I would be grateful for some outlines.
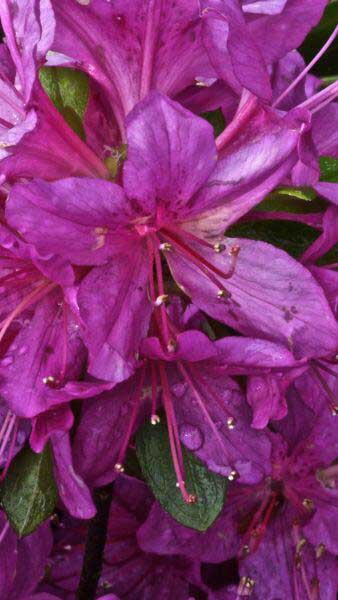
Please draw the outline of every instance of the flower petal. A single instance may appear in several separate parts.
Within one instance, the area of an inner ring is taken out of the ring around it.
[[[268,244],[247,239],[224,238],[224,242],[230,250],[234,247],[240,248],[234,273],[229,279],[218,278],[220,282],[219,287],[212,281],[193,263],[177,252],[167,253],[167,260],[175,279],[196,305],[212,317],[224,322],[245,335],[261,337],[282,343],[292,351],[296,359],[314,356],[323,356],[336,350],[338,338],[338,326],[322,290],[316,282],[310,272],[283,251]],[[228,273],[230,266],[230,256],[226,251],[220,254],[196,245],[194,249],[202,256],[201,265],[205,259],[221,272]],[[218,298],[218,291],[225,289],[223,298]]]
[[[174,213],[185,207],[194,193],[203,185],[216,165],[216,150],[212,128],[210,124],[159,93],[153,92],[143,101],[137,105],[127,120],[128,157],[125,163],[123,177],[125,190],[129,198],[135,198],[145,211],[154,212],[160,200]]]
[[[117,231],[131,220],[131,209],[121,187],[110,182],[82,177],[84,178],[67,178],[51,183],[41,180],[34,180],[26,184],[17,184],[12,188],[6,209],[6,215],[8,222],[22,233],[27,241],[33,243],[40,252],[56,254],[70,260],[73,264],[86,265],[104,264],[112,253],[111,244]]]
[[[147,282],[149,275],[148,259],[142,246],[134,244],[126,253],[116,255],[111,263],[106,266],[94,268],[83,280],[79,290],[78,299],[81,316],[85,326],[84,339],[89,351],[89,373],[98,378],[116,383],[128,378],[134,371],[137,363],[136,354],[139,348],[140,341],[146,336],[152,307],[147,294]]]
[[[51,435],[51,440],[54,458],[54,469],[60,497],[70,514],[75,517],[81,519],[91,519],[97,512],[88,488],[82,479],[74,470],[69,435],[68,433],[58,432]]]

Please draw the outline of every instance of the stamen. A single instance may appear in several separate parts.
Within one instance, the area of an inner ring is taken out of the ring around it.
[[[314,510],[314,503],[312,499],[306,498],[304,500],[303,498],[302,504],[305,509],[310,512]]]
[[[232,470],[228,476],[228,480],[230,481],[234,481],[238,476],[238,474],[236,470]]]
[[[172,250],[172,245],[170,243],[164,242],[166,243],[161,243],[159,246],[159,250],[164,251],[162,252],[167,252]]]
[[[321,49],[299,75],[277,99],[272,106],[275,107],[281,102],[308,73],[326,51],[336,38],[338,31],[338,25],[334,30],[331,35]]]
[[[152,414],[151,416],[151,420],[150,420],[152,425],[154,425],[154,426],[160,423],[160,419],[159,415],[155,414]]]
[[[227,423],[228,429],[233,430],[235,427],[235,419],[233,417],[229,417],[227,420]]]
[[[140,402],[142,397],[142,390],[144,381],[145,373],[145,367],[143,367],[141,373],[137,387],[134,396],[133,401],[133,407],[131,415],[128,426],[126,432],[124,436],[124,440],[120,449],[114,469],[119,473],[123,473],[124,469],[123,464],[135,423],[138,414]]]
[[[325,544],[321,543],[316,547],[316,559],[318,560],[322,557],[326,550]]]
[[[167,348],[168,352],[173,353],[176,351],[177,347],[177,341],[175,339],[171,339],[168,341]]]
[[[178,484],[184,501],[189,504],[191,501],[192,495],[188,493],[185,486],[183,473],[184,469],[183,457],[175,415],[173,409],[169,385],[164,365],[161,361],[159,367],[163,396],[164,406],[167,418],[168,431],[172,458]]]
[[[9,521],[7,521],[4,526],[1,532],[0,533],[0,544],[1,544],[5,537],[8,531],[10,526]]]
[[[226,246],[224,244],[220,243],[216,243],[215,245],[214,243],[214,249],[216,253],[221,253],[226,250]]]
[[[159,417],[156,413],[157,399],[157,378],[156,369],[154,364],[151,360],[151,385],[152,399],[151,414],[151,418],[150,420],[152,425],[156,425],[160,422],[160,418]]]
[[[159,307],[166,303],[168,301],[169,297],[167,294],[163,294],[163,295],[158,296],[154,302],[155,306]]]
[[[250,596],[253,591],[255,585],[255,581],[249,577],[245,576],[241,578],[238,586],[237,593],[240,596]]]

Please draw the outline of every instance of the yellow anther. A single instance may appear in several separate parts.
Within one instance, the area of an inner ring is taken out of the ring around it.
[[[152,425],[156,425],[160,423],[160,418],[157,414],[153,414],[152,416],[151,414],[151,418],[150,421]]]

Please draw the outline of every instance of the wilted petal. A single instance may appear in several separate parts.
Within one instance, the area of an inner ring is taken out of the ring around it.
[[[235,246],[240,248],[234,273],[228,280],[218,276],[220,283],[219,287],[196,266],[177,252],[168,253],[167,258],[174,278],[196,305],[212,317],[224,322],[245,335],[253,335],[280,342],[288,347],[297,359],[309,356],[322,356],[335,350],[337,346],[338,334],[337,324],[322,290],[312,276],[310,272],[283,251],[268,244],[247,239],[239,239],[223,238],[228,248]],[[228,273],[230,266],[230,257],[227,252],[217,254],[211,250],[196,246],[196,251],[221,272]],[[218,291],[225,289],[224,298],[218,298]]]
[[[157,92],[153,92],[142,102],[138,104],[127,120],[128,157],[124,167],[123,179],[127,195],[138,200],[144,210],[154,211],[160,200],[167,206],[170,212],[176,212],[185,207],[194,193],[204,184],[215,166],[217,157],[212,127],[208,123]]]

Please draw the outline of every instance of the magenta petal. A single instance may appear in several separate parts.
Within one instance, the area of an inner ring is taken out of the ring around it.
[[[67,400],[67,396],[62,400],[58,395],[64,384],[64,380],[58,380],[62,372],[65,379],[75,379],[82,373],[85,357],[85,353],[83,345],[76,327],[72,330],[72,323],[69,324],[71,331],[66,328],[59,302],[63,299],[58,293],[53,293],[38,303],[33,316],[21,329],[14,342],[9,348],[0,368],[0,386],[1,394],[15,414],[26,417],[33,417],[57,404]],[[48,386],[48,377],[52,377],[51,384],[55,383],[55,388]],[[66,344],[67,350],[67,359],[64,365],[64,350]]]
[[[210,528],[205,532],[201,533],[181,525],[162,509],[158,502],[154,502],[147,519],[137,531],[137,540],[143,551],[160,555],[181,555],[204,562],[217,563],[232,557],[238,543],[239,539],[230,511],[221,514]]]
[[[314,186],[319,195],[329,200],[338,206],[338,183],[323,182],[319,182]]]
[[[210,60],[219,78],[223,79],[238,92],[244,87],[262,99],[267,100],[271,99],[271,88],[268,73],[264,59],[257,46],[254,39],[246,25],[242,12],[236,3],[226,0],[205,0],[201,3],[205,11],[203,26],[203,38]]]
[[[46,412],[39,415],[33,419],[33,425],[30,437],[30,444],[33,450],[38,453],[42,452],[43,448],[50,437],[54,432],[67,431],[71,428],[74,422],[74,417],[72,412],[68,405],[59,405]]]
[[[74,462],[76,469],[91,487],[103,486],[113,480],[118,473],[113,469],[117,461],[118,453],[121,448],[126,435],[133,408],[133,392],[136,380],[132,379],[118,386],[111,392],[103,394],[93,399],[84,402],[82,410],[80,423],[76,431],[73,448]]]
[[[85,326],[84,339],[89,351],[89,372],[95,377],[116,383],[128,378],[134,372],[137,362],[136,355],[140,341],[146,336],[151,312],[151,304],[148,298],[147,289],[147,282],[149,274],[148,261],[142,246],[134,244],[127,253],[116,255],[109,265],[95,268],[85,277],[80,286],[78,298],[81,316]]]
[[[127,195],[138,200],[144,210],[154,211],[160,199],[173,211],[177,211],[185,207],[193,195],[208,178],[215,166],[217,157],[212,127],[205,121],[159,93],[153,92],[142,102],[137,105],[127,120],[128,157],[124,167],[123,180]]]
[[[244,373],[242,374],[250,373],[250,368],[251,370],[266,368],[290,367],[295,365],[295,360],[291,352],[279,344],[275,344],[269,341],[256,338],[249,338],[233,336],[228,336],[214,342],[218,352],[218,358],[217,363],[227,368],[227,372],[236,370],[236,374]]]
[[[74,470],[70,443],[69,434],[63,432],[61,433],[54,433],[51,438],[54,458],[54,469],[60,497],[70,514],[75,517],[82,519],[90,519],[95,515],[96,509],[89,490],[83,480]]]
[[[313,356],[322,356],[334,351],[337,347],[338,333],[337,324],[323,292],[309,271],[283,251],[268,244],[247,239],[237,239],[225,238],[228,249],[235,246],[240,248],[234,274],[228,279],[219,278],[220,283],[219,287],[195,266],[178,253],[168,253],[167,258],[174,277],[197,306],[213,317],[240,331],[243,335],[262,337],[282,343],[288,347],[297,359]],[[230,266],[230,258],[227,251],[217,255],[211,250],[198,248],[198,253],[223,272],[228,273]],[[223,298],[218,298],[218,292],[224,286],[225,293]]]
[[[327,0],[313,0],[309,3],[308,0],[288,0],[283,10],[274,14],[270,10],[270,14],[264,14],[266,10],[258,10],[247,12],[248,18],[248,27],[263,55],[267,63],[271,63],[283,57],[289,51],[299,47],[307,34],[318,22],[327,3]],[[256,3],[256,8],[260,4],[266,6],[273,3],[269,0],[264,2]]]
[[[285,417],[287,413],[287,405],[285,393],[290,381],[284,381],[279,375],[266,375],[263,377],[256,376],[248,378],[247,399],[253,411],[253,417],[252,426],[258,429],[262,429],[267,426],[270,420],[279,420]]]
[[[216,376],[207,368],[199,365],[193,371],[193,382],[210,417],[202,410],[200,402],[196,402],[196,396],[188,385],[180,383],[171,387],[174,395],[175,412],[179,424],[181,441],[203,461],[209,469],[226,476],[230,475],[233,469],[240,478],[240,482],[254,483],[261,480],[264,476],[270,472],[270,455],[271,445],[265,434],[253,430],[250,425],[250,412],[245,405],[244,398],[235,382],[224,376]],[[228,419],[234,426],[228,427]]]
[[[6,209],[7,221],[24,235],[26,240],[34,244],[41,253],[54,253],[68,259],[74,264],[103,264],[112,252],[110,244],[114,231],[130,221],[132,213],[121,186],[101,180],[84,178],[69,178],[51,183],[40,180],[35,180],[27,184],[17,184],[12,188]],[[47,234],[53,230],[53,237]]]
[[[206,335],[198,331],[190,330],[182,333],[178,334],[175,340],[176,348],[174,352],[166,351],[161,344],[159,339],[155,337],[146,338],[141,344],[140,351],[142,355],[152,359],[161,359],[167,361],[171,361],[184,360],[194,362],[207,359],[217,355],[217,351],[215,345]]]

